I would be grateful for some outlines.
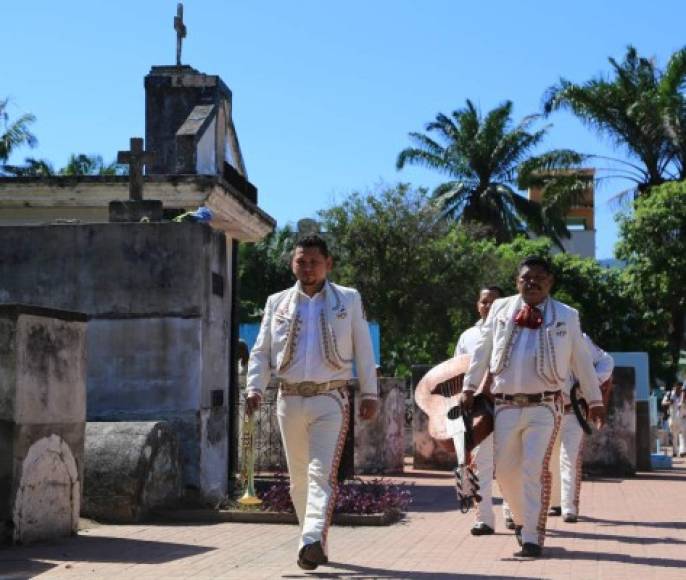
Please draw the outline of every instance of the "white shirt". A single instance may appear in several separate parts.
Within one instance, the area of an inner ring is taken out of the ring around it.
[[[583,338],[586,345],[592,356],[594,367],[598,378],[598,382],[602,384],[611,377],[614,367],[614,361],[610,355],[595,344],[586,333],[583,333]],[[571,372],[563,390],[563,395],[565,404],[571,404],[570,394],[571,389],[577,380],[573,373]]]
[[[298,291],[296,317],[300,319],[301,323],[298,342],[293,357],[293,363],[284,371],[278,374],[278,378],[290,383],[310,382],[321,383],[336,380],[347,380],[353,378],[352,368],[344,368],[337,371],[333,369],[325,363],[321,345],[321,330],[319,326],[320,316],[326,303],[323,290],[310,297],[301,290],[298,282]]]
[[[483,325],[483,320],[480,319],[474,326],[466,330],[461,334],[455,347],[454,356],[462,355],[464,354],[471,355],[474,353],[478,339],[480,338]]]
[[[536,369],[536,350],[539,345],[538,333],[542,331],[542,327],[538,329],[531,329],[524,327],[520,327],[514,342],[509,365],[500,373],[494,376],[494,380],[491,393],[498,394],[514,394],[518,393],[537,394],[552,390],[550,385],[544,382],[539,376]]]
[[[668,404],[670,405],[669,415],[670,419],[678,421],[683,418],[686,411],[686,397],[682,388],[681,394],[679,395],[673,390],[666,394],[663,399],[663,405]]]

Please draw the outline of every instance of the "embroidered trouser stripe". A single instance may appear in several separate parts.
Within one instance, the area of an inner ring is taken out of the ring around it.
[[[537,529],[538,533],[538,545],[543,546],[545,539],[547,516],[550,503],[551,484],[550,460],[555,443],[555,439],[557,438],[561,422],[561,415],[551,407],[547,407],[553,412],[554,422],[553,432],[549,438],[548,445],[543,460],[540,473],[541,485],[541,504]]]
[[[504,500],[509,504],[515,523],[522,526],[522,541],[542,545],[542,539],[545,529],[545,517],[548,505],[550,489],[550,475],[548,471],[548,465],[558,423],[558,413],[552,404],[542,404],[529,407],[519,407],[511,405],[497,405],[496,410],[494,439],[495,461],[495,472]],[[544,517],[541,523],[541,516],[542,511]]]
[[[551,505],[561,507],[564,515],[578,515],[582,473],[584,436],[583,431],[576,418],[572,413],[563,415],[559,434],[556,440],[555,448],[551,459],[552,485]]]
[[[291,488],[291,496],[301,529],[300,547],[319,540],[326,550],[326,537],[335,501],[337,471],[347,431],[349,411],[347,396],[335,391],[311,397],[289,396],[278,396],[277,414],[287,459]]]

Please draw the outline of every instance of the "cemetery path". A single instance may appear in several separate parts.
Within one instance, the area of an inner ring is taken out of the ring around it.
[[[305,578],[457,579],[518,578],[629,580],[686,578],[686,461],[681,459],[671,471],[643,473],[632,479],[596,479],[584,482],[582,494],[582,516],[577,524],[564,524],[560,518],[548,518],[549,533],[544,559],[519,562],[511,556],[516,547],[512,533],[505,529],[498,512],[496,536],[476,538],[469,534],[473,516],[456,513],[452,478],[448,473],[408,471],[404,476],[391,479],[414,485],[415,501],[404,521],[389,527],[333,527],[330,534],[330,564],[308,574],[296,567],[297,527],[290,525],[246,524],[233,523],[181,525],[96,525],[82,531],[79,536],[48,544],[0,549],[0,578],[82,579],[129,578],[143,580],[157,578],[234,578],[238,579]]]

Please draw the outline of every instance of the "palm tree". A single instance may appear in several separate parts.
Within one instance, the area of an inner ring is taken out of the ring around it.
[[[44,159],[37,159],[29,157],[24,159],[24,165],[19,166],[15,165],[4,165],[3,170],[8,174],[19,177],[47,177],[55,175],[54,169],[51,163]]]
[[[640,57],[634,47],[629,46],[622,62],[609,58],[613,73],[610,78],[598,77],[579,85],[563,79],[546,91],[543,107],[546,114],[561,109],[567,109],[600,134],[608,137],[617,146],[626,148],[636,162],[613,159],[622,168],[612,168],[610,177],[621,177],[634,182],[638,193],[672,179],[683,178],[686,159],[686,105],[682,91],[686,80],[686,48],[676,52],[671,58],[666,69],[662,72],[651,59]]]
[[[98,155],[72,154],[69,158],[67,165],[58,171],[60,175],[69,176],[98,175],[121,175],[125,174],[125,167],[113,162],[107,165],[104,162],[102,156]]]
[[[451,180],[439,185],[433,192],[433,198],[443,211],[443,215],[468,223],[475,223],[485,225],[500,243],[510,241],[517,235],[529,231],[550,236],[562,248],[560,237],[570,237],[563,218],[568,207],[577,201],[589,184],[587,177],[569,170],[578,169],[585,157],[571,150],[553,150],[535,157],[531,152],[543,141],[549,126],[529,132],[530,127],[539,117],[535,115],[526,117],[516,126],[512,126],[512,102],[505,101],[483,117],[471,101],[467,99],[465,108],[454,111],[450,117],[439,113],[433,122],[426,124],[426,131],[438,134],[438,140],[422,133],[409,133],[414,146],[405,149],[399,154],[396,165],[400,170],[408,163],[434,169],[450,176]],[[532,186],[542,187],[544,203],[540,204],[518,194],[514,188],[525,189]]]
[[[3,170],[8,174],[20,177],[44,177],[57,175],[64,176],[73,176],[96,175],[104,176],[113,175],[128,175],[128,168],[115,162],[106,165],[100,155],[71,154],[68,163],[56,173],[51,163],[45,159],[26,158],[23,165],[4,165]]]
[[[35,117],[30,114],[25,114],[10,123],[7,111],[8,99],[0,100],[0,122],[2,125],[2,133],[0,133],[0,162],[5,163],[14,149],[24,145],[32,147],[36,146],[37,140],[33,134],[29,130],[29,125],[35,121]]]

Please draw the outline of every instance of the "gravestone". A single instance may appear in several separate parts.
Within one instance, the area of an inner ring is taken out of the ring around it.
[[[20,305],[1,305],[0,310],[0,539],[22,543],[54,538],[75,533],[78,526],[82,477],[86,402],[86,317],[81,314]]]

